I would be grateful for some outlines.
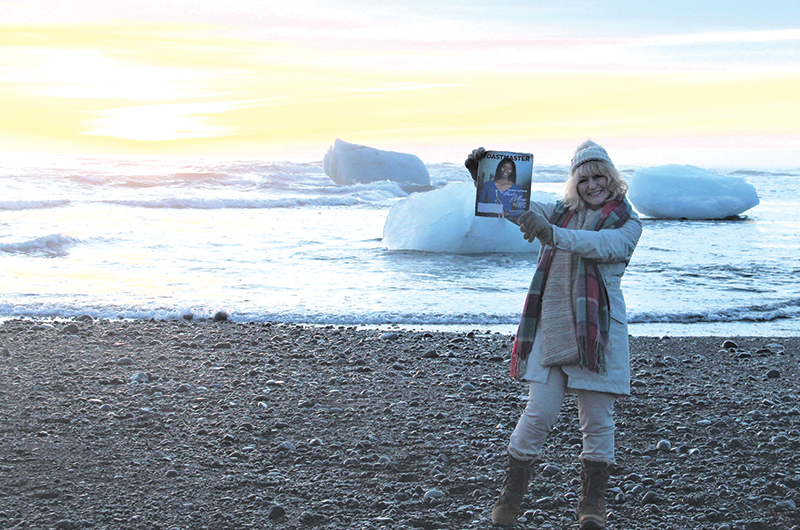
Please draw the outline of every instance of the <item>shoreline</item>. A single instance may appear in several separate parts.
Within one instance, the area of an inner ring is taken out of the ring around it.
[[[657,322],[649,323],[628,323],[629,336],[657,338],[666,337],[795,337],[800,335],[797,329],[800,325],[792,319],[777,319],[772,321],[758,322],[746,321],[724,322],[666,323]],[[239,320],[233,316],[228,321],[241,325],[297,325],[323,328],[330,327],[344,327],[368,330],[400,330],[408,332],[455,333],[474,333],[516,335],[517,324],[489,324],[485,325],[467,324],[408,324],[396,323],[374,324],[298,322],[261,320],[255,321]],[[0,324],[9,321],[24,321],[55,324],[87,319],[98,322],[115,322],[119,321],[140,322],[200,322],[215,321],[213,316],[188,319],[177,317],[164,318],[144,317],[96,317],[89,314],[77,314],[73,316],[0,316]]]
[[[0,323],[0,527],[168,529],[301,528],[487,528],[504,468],[504,449],[524,402],[525,387],[506,376],[511,337],[498,333],[425,331],[349,326],[200,321],[98,320],[86,318],[47,322],[14,318]],[[706,529],[800,528],[800,479],[800,416],[798,386],[800,337],[635,337],[631,337],[633,395],[617,400],[617,464],[609,486],[609,529],[647,528]],[[542,467],[522,505],[520,528],[573,528],[580,438],[574,397],[567,397],[558,425],[547,440]]]

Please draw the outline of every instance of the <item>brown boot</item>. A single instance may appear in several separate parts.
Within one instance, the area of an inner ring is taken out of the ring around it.
[[[605,530],[605,522],[606,502],[605,498],[607,486],[611,470],[611,466],[607,462],[603,462],[581,459],[581,495],[578,505],[578,509],[580,530]]]
[[[492,514],[492,522],[499,526],[512,526],[516,524],[518,511],[522,500],[528,489],[530,480],[534,469],[534,461],[522,461],[508,455],[508,466],[499,498],[494,506]]]

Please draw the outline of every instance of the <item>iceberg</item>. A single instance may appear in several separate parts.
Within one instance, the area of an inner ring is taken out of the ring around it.
[[[383,242],[389,250],[411,250],[442,253],[471,254],[505,252],[509,253],[538,252],[539,242],[528,243],[523,237],[518,226],[503,218],[478,217],[474,214],[476,191],[471,181],[450,184],[437,190],[414,194],[394,204],[387,215],[383,231]],[[531,199],[546,202],[555,202],[556,198],[550,194],[533,191]]]
[[[637,169],[629,180],[628,199],[637,211],[649,217],[663,219],[721,219],[737,216],[759,204],[759,197],[754,187],[746,182],[742,178],[726,176],[694,166],[672,164],[650,168]]]
[[[348,143],[337,138],[324,156],[323,163],[324,172],[336,183],[340,185],[348,185],[386,180],[423,186],[430,186],[430,176],[426,167],[419,157],[409,154],[380,150],[360,145]]]

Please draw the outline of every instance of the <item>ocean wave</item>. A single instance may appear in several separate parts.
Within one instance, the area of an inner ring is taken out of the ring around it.
[[[568,176],[568,167],[561,165],[554,165],[550,166],[534,166],[533,182],[561,183],[566,181]]]
[[[170,320],[183,319],[190,314],[193,319],[210,319],[220,310],[228,314],[230,320],[236,322],[265,322],[298,323],[317,325],[388,326],[393,325],[444,326],[466,326],[475,329],[482,327],[516,325],[519,317],[499,314],[428,314],[381,312],[342,314],[288,311],[284,312],[273,312],[241,308],[237,311],[226,307],[192,307],[184,306],[151,308],[137,307],[89,307],[67,302],[62,303],[32,304],[28,305],[7,303],[0,302],[0,318],[22,317],[43,318],[73,318],[79,315],[89,315],[95,318],[145,320]]]
[[[0,252],[11,254],[15,254],[38,255],[48,257],[62,257],[67,255],[70,248],[76,244],[81,243],[78,239],[61,234],[52,234],[30,240],[14,243],[0,243]]]
[[[364,204],[363,200],[358,197],[346,196],[334,196],[332,197],[291,197],[271,199],[216,199],[194,198],[169,198],[149,200],[108,200],[100,202],[121,206],[156,209],[199,209],[206,210],[229,209],[259,209],[282,208],[318,207],[341,206],[355,206]]]
[[[800,169],[778,170],[741,169],[739,170],[730,171],[726,173],[731,176],[748,177],[775,177],[796,176],[800,175]]]
[[[0,210],[6,210],[15,211],[39,209],[44,209],[57,208],[71,204],[70,200],[65,199],[63,200],[50,200],[28,201],[0,201]]]
[[[88,174],[73,175],[68,179],[77,184],[95,186],[106,186],[136,189],[141,188],[149,188],[183,186],[195,186],[203,184],[223,182],[230,179],[227,174],[213,171],[183,172],[160,175],[126,175],[104,174]]]
[[[84,307],[67,303],[63,304],[56,303],[40,304],[26,306],[0,302],[0,318],[17,318],[68,319],[83,315],[88,315],[97,319],[164,320],[172,320],[183,319],[190,315],[193,319],[211,319],[216,312],[205,310],[197,312],[190,309],[172,308],[149,309],[143,308]]]
[[[202,306],[143,307],[131,306],[120,307],[83,305],[73,301],[38,303],[11,303],[0,301],[0,318],[35,318],[48,319],[71,318],[85,314],[100,319],[161,320],[179,320],[187,318],[198,320],[211,319],[219,311],[224,311],[232,322],[261,322],[294,323],[314,325],[355,326],[384,327],[389,326],[435,329],[499,330],[512,336],[518,323],[518,314],[431,313],[427,314],[378,311],[372,312],[332,313],[296,310],[274,311],[264,308],[214,306],[212,302]],[[693,312],[665,314],[643,313],[629,315],[629,324],[652,324],[666,326],[668,330],[677,328],[669,327],[690,324],[711,324],[733,326],[751,324],[762,326],[766,323],[784,321],[790,323],[800,318],[800,299],[781,305],[734,309],[715,312]],[[750,334],[755,332],[753,328],[748,328]]]
[[[713,309],[682,312],[649,312],[633,313],[628,315],[628,322],[632,324],[641,323],[669,323],[673,324],[696,323],[743,322],[769,322],[784,319],[793,319],[800,318],[800,299],[791,299],[772,303],[730,308]]]
[[[415,313],[385,312],[381,311],[360,313],[329,313],[309,311],[305,312],[286,311],[273,313],[260,311],[250,312],[246,310],[242,312],[234,311],[230,313],[231,320],[243,322],[253,321],[258,322],[264,321],[305,323],[323,325],[365,325],[369,326],[390,325],[451,326],[470,326],[477,327],[518,325],[518,315],[494,314],[456,313],[451,314],[439,313]]]

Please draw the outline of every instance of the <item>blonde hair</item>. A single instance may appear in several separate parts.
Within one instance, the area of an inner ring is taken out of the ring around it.
[[[579,180],[583,177],[587,177],[595,175],[601,175],[607,177],[607,183],[606,188],[610,193],[610,200],[619,199],[625,195],[628,189],[628,184],[624,181],[614,165],[610,161],[600,160],[590,160],[579,165],[571,170],[568,178],[565,184],[565,192],[563,202],[570,210],[582,210],[586,208],[585,202],[580,197],[577,187]]]

